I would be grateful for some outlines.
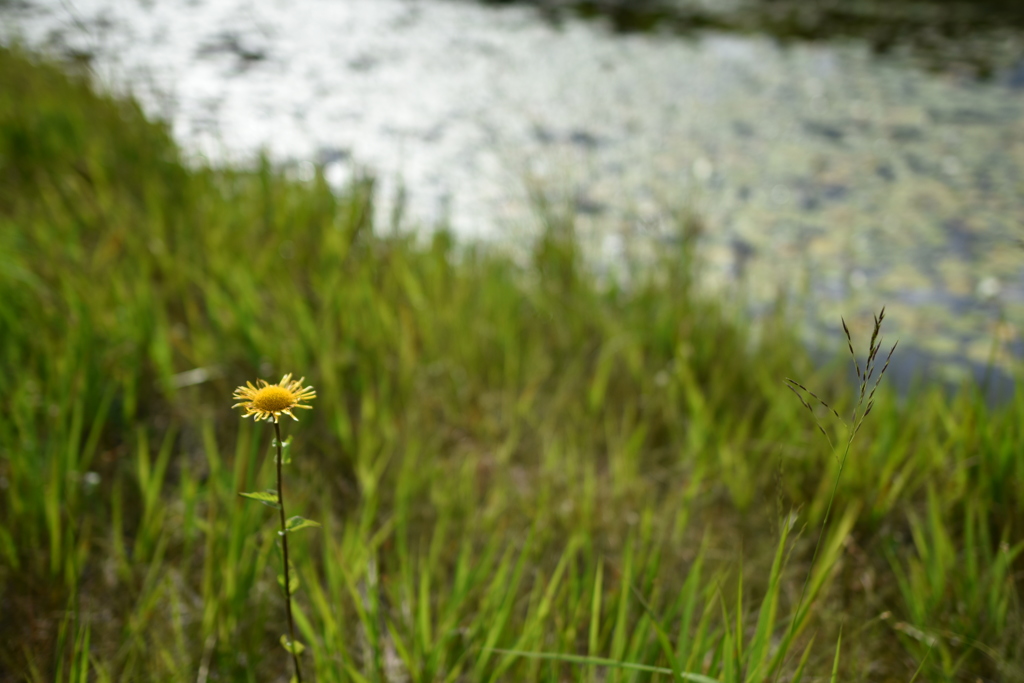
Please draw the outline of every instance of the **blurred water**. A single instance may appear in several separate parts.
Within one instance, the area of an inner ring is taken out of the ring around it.
[[[1024,110],[1019,67],[985,84],[953,75],[931,75],[897,61],[876,59],[859,43],[778,47],[771,39],[708,33],[691,40],[655,35],[614,35],[598,23],[569,20],[554,28],[526,7],[495,8],[442,0],[34,0],[0,8],[7,42],[17,35],[30,45],[87,57],[110,88],[130,87],[150,113],[171,120],[174,134],[191,154],[217,162],[245,162],[262,149],[303,177],[319,162],[337,184],[364,166],[380,178],[382,218],[402,207],[405,222],[421,226],[450,225],[460,236],[520,244],[536,224],[531,192],[574,214],[590,247],[613,263],[624,252],[661,248],[670,233],[672,211],[693,210],[706,222],[707,283],[734,292],[739,282],[755,309],[768,305],[779,291],[807,292],[809,330],[828,330],[833,344],[840,314],[867,328],[871,312],[886,304],[892,332],[934,357],[978,363],[1020,355],[1024,302]]]

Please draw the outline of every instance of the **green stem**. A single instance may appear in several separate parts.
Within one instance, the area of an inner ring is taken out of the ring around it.
[[[802,587],[796,610],[790,623],[788,638],[793,638],[797,628],[802,620],[801,613],[807,589],[813,574],[814,569],[828,522],[833,504],[844,467],[852,446],[854,432],[849,439],[846,446],[826,509],[806,577]],[[777,682],[783,665],[785,664],[785,660],[775,669],[773,682]]]
[[[293,659],[297,683],[302,683],[302,676],[298,656],[295,650],[296,643],[291,601],[289,560],[288,547],[288,536],[286,528],[286,518],[283,492],[282,473],[283,451],[281,434],[279,424],[275,418],[274,426],[276,435],[277,455],[277,489],[280,517],[284,567],[284,586],[290,641],[292,645],[290,649]]]

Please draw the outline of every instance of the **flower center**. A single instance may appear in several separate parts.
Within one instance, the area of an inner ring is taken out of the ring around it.
[[[293,407],[295,402],[295,398],[292,392],[278,385],[269,385],[258,390],[252,400],[252,405],[258,410],[270,413],[276,413]]]

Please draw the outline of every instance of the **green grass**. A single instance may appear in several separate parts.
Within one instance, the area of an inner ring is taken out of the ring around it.
[[[678,244],[650,263],[629,265],[620,281],[595,276],[581,255],[570,218],[549,215],[525,260],[454,240],[442,230],[426,241],[373,232],[373,181],[361,179],[334,195],[319,175],[309,183],[292,182],[265,162],[251,169],[188,168],[163,125],[147,122],[133,102],[95,95],[89,84],[33,57],[3,49],[0,54],[0,374],[0,681],[288,680],[273,511],[237,497],[274,479],[269,430],[232,412],[231,390],[248,380],[304,374],[319,396],[285,432],[293,437],[288,504],[325,525],[295,536],[292,558],[300,579],[295,615],[307,678],[319,681],[529,681],[778,680],[1024,680],[1021,541],[1024,506],[1024,397],[991,409],[970,386],[952,396],[925,385],[901,401],[883,384],[837,479],[840,463],[818,428],[844,444],[844,427],[819,408],[815,419],[784,385],[792,376],[848,417],[858,400],[847,378],[846,339],[837,337],[835,363],[812,365],[783,310],[755,325],[695,288],[694,220],[680,220]],[[816,561],[810,564],[829,500],[834,502]],[[851,325],[855,343],[866,343],[871,327]]]

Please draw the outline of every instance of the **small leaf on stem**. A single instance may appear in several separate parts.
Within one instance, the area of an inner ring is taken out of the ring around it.
[[[315,521],[306,519],[300,516],[292,516],[287,522],[285,532],[292,532],[303,528],[312,527],[321,527],[320,523]]]
[[[281,635],[280,642],[285,649],[290,653],[297,655],[301,654],[305,650],[305,646],[301,642],[295,641],[289,641],[286,635]]]
[[[289,573],[290,585],[286,595],[294,595],[300,585],[300,580],[292,567]],[[285,587],[285,578],[283,574],[277,576],[278,583],[283,590]]]
[[[289,437],[280,442],[282,457],[282,464],[291,464],[292,461],[289,448],[292,442],[292,436]],[[277,457],[276,452],[278,445],[278,440],[273,438],[271,444],[275,451],[275,462]]]
[[[240,496],[261,502],[262,503],[276,509],[280,509],[279,499],[277,490],[272,489],[268,489],[263,492],[239,492]]]

